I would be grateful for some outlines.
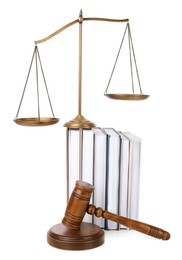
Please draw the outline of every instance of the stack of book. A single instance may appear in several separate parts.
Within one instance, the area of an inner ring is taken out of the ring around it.
[[[137,220],[139,211],[139,196],[141,153],[141,138],[129,132],[125,132],[117,131],[112,128],[99,128],[98,127],[91,129],[68,129],[67,135],[68,141],[67,153],[68,160],[67,165],[68,173],[67,190],[69,198],[74,187],[76,180],[82,180],[93,184],[95,188],[91,201],[96,207],[102,207],[103,209],[122,216]],[[126,227],[111,221],[86,214],[84,221],[94,223],[107,230],[113,230],[126,229]]]

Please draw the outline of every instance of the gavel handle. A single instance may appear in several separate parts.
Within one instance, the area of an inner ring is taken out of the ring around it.
[[[124,217],[105,211],[101,208],[100,207],[96,208],[97,207],[93,205],[89,205],[87,211],[88,214],[97,216],[98,217],[103,217],[104,219],[113,221],[140,232],[156,238],[164,240],[168,240],[170,238],[170,234],[168,232],[156,227],[152,226],[148,224],[144,223],[134,220]]]

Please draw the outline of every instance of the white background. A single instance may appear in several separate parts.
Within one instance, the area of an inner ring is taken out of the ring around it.
[[[182,191],[181,186],[182,181],[181,152],[182,143],[181,134],[181,105],[182,83],[181,73],[182,65],[182,32],[181,27],[182,21],[180,1],[156,0],[150,1],[138,0],[118,1],[120,0],[105,1],[87,0],[83,1],[33,0],[29,1],[17,0],[7,0],[0,3],[0,118],[0,259],[27,259],[62,259],[70,256],[76,259],[92,259],[100,257],[108,259],[114,257],[125,259],[181,259],[182,255],[181,246],[181,221],[182,217],[181,202]],[[109,232],[105,233],[105,244],[97,249],[75,252],[55,249],[46,243],[46,233],[50,227],[60,222],[63,216],[66,205],[65,129],[62,125],[77,115],[78,25],[73,26],[48,42],[41,44],[39,48],[52,101],[56,116],[60,118],[60,122],[52,127],[32,128],[18,126],[13,121],[18,107],[34,46],[34,40],[38,40],[48,35],[69,22],[76,19],[82,7],[84,17],[129,18],[143,91],[151,97],[145,101],[135,102],[114,101],[103,96],[121,39],[120,24],[113,24],[97,22],[84,22],[83,27],[83,115],[103,127],[109,126],[124,131],[131,131],[142,138],[142,159],[140,201],[140,220],[167,230],[171,233],[171,239],[167,241],[161,241],[134,231]]]

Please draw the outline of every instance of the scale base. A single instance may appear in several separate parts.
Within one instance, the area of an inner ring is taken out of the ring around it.
[[[104,242],[104,231],[98,226],[94,224],[88,223],[83,222],[81,225],[79,230],[75,230],[67,228],[66,226],[61,223],[51,227],[47,234],[47,240],[48,244],[52,246],[60,249],[69,250],[83,250],[92,249],[101,246]]]
[[[74,119],[69,121],[64,124],[64,127],[71,128],[81,129],[86,128],[91,128],[95,127],[95,124],[92,122],[88,120],[81,115],[77,115]]]

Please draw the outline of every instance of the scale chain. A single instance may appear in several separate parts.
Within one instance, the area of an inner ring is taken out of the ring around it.
[[[140,88],[140,92],[142,95],[142,90],[140,80],[138,69],[136,59],[134,48],[133,41],[132,40],[131,31],[129,23],[128,24],[128,30],[130,37],[131,46],[132,48],[133,56],[135,64],[136,71],[138,80],[139,88]]]
[[[43,79],[45,86],[49,102],[50,108],[51,108],[52,116],[55,117],[51,101],[47,85],[44,72],[43,69],[42,63],[40,57],[40,56],[37,45],[35,45],[35,46],[32,57],[28,72],[27,78],[26,79],[23,91],[18,108],[17,113],[15,118],[19,118],[18,117],[22,103],[26,89],[28,82],[29,78],[33,63],[35,57],[36,74],[36,78],[37,92],[37,97],[38,115],[39,120],[40,118],[40,107],[39,90],[39,76],[38,78],[39,71],[38,66],[38,62],[39,60],[40,68],[42,73]]]
[[[27,85],[29,77],[33,62],[35,54],[36,48],[34,48],[34,49],[30,65],[28,72],[27,78],[26,79],[25,84],[22,95],[20,101],[16,116],[17,119],[19,114],[19,113],[23,99]]]
[[[128,31],[128,39],[129,49],[130,67],[131,75],[132,87],[132,91],[134,95],[134,83],[133,72],[132,57],[133,55],[133,58],[135,66],[137,76],[140,92],[141,95],[142,93],[141,85],[140,81],[139,74],[137,66],[135,54],[134,49],[131,33],[129,22],[128,22],[125,29],[120,45],[116,58],[109,80],[108,84],[104,93],[105,94],[106,94],[110,85],[111,80],[113,76],[116,65],[122,48],[126,33],[127,29]]]
[[[120,45],[119,50],[117,54],[116,61],[115,59],[114,67],[113,67],[109,81],[105,91],[105,95],[106,94],[108,89],[113,75],[116,65],[117,62],[120,54],[121,48],[123,44],[124,39],[126,34],[127,28],[127,24],[126,26],[122,40]]]
[[[45,76],[42,65],[42,62],[41,61],[39,51],[37,46],[37,52],[40,65],[40,66],[42,73],[43,78],[46,90],[49,102],[53,117],[55,117],[52,105],[49,93],[46,81]]]
[[[37,99],[38,113],[38,117],[40,120],[40,109],[39,94],[39,85],[38,70],[37,55],[37,44],[35,47],[36,51],[35,54],[36,68],[36,76],[37,90]]]

